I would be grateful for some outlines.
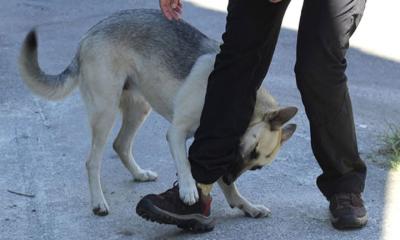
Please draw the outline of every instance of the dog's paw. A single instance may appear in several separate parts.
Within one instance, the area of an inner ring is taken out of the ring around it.
[[[239,208],[244,212],[247,217],[257,218],[268,217],[271,213],[271,211],[269,209],[262,205],[249,205],[247,206],[240,206]]]
[[[139,182],[154,181],[157,179],[158,175],[158,174],[150,170],[142,170],[134,175],[134,180]]]
[[[95,205],[92,210],[95,215],[100,216],[107,216],[109,212],[109,208],[107,204],[105,203],[102,203]]]
[[[181,200],[185,203],[189,205],[193,205],[194,204],[198,201],[199,197],[199,196],[195,180],[191,177],[192,178],[186,178],[182,181],[179,181],[179,192]]]

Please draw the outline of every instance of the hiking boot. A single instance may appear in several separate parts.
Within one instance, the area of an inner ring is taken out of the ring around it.
[[[136,213],[144,219],[157,222],[161,224],[171,224],[183,229],[195,232],[205,232],[213,230],[214,226],[214,219],[210,215],[210,210],[212,197],[203,195],[199,189],[199,201],[193,205],[190,206],[185,204],[180,198],[179,193],[179,186],[175,183],[173,187],[165,192],[157,195],[153,194],[147,195],[141,199],[136,208]]]
[[[330,203],[329,207],[331,215],[331,223],[335,228],[340,230],[362,228],[367,224],[368,219],[367,212],[360,194],[350,193],[338,193],[333,195],[330,199]]]

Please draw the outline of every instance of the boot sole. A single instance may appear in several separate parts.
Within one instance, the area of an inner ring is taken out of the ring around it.
[[[344,230],[359,229],[363,227],[367,224],[368,220],[368,216],[366,215],[362,217],[358,218],[352,217],[353,216],[348,216],[340,217],[336,218],[331,215],[331,222],[334,227],[339,230]]]
[[[138,204],[136,208],[136,213],[143,218],[150,221],[155,222],[162,224],[168,224],[175,225],[180,228],[196,233],[208,232],[213,230],[215,225],[215,220],[211,217],[207,217],[200,214],[180,215],[169,212],[159,208],[146,199],[142,199]]]

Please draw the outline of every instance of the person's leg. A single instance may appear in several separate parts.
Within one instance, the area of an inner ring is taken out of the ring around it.
[[[257,91],[268,70],[276,44],[285,11],[290,1],[286,0],[275,5],[266,0],[229,0],[226,31],[223,35],[223,42],[220,53],[217,55],[214,69],[209,78],[206,96],[201,118],[200,125],[195,134],[195,139],[189,150],[189,158],[194,179],[198,182],[206,184],[213,183],[226,173],[231,165],[240,158],[238,146],[241,137],[247,128],[253,112]]]
[[[297,51],[297,60],[295,69],[297,82],[310,124],[312,149],[317,160],[323,171],[317,180],[317,185],[327,199],[331,200],[333,196],[342,193],[350,193],[358,195],[363,192],[366,174],[366,166],[359,156],[354,124],[351,102],[347,86],[347,78],[345,72],[347,64],[345,56],[349,45],[349,39],[360,21],[365,5],[365,0],[305,0],[302,12],[298,36]]]
[[[199,128],[195,135],[195,140],[189,151],[192,173],[194,178],[202,189],[199,193],[199,202],[189,206],[182,202],[179,197],[179,186],[175,185],[172,189],[158,195],[152,194],[145,196],[137,205],[136,212],[143,218],[165,224],[173,224],[185,229],[196,231],[205,231],[212,230],[214,225],[210,213],[211,196],[209,195],[210,187],[204,184],[214,183],[227,172],[230,166],[240,157],[239,150],[239,141],[248,126],[254,107],[257,90],[265,76],[271,61],[279,33],[282,19],[290,0],[286,0],[274,5],[267,0],[229,0],[226,30],[223,36],[224,42],[221,46],[221,51],[217,56],[214,69],[210,76]]]

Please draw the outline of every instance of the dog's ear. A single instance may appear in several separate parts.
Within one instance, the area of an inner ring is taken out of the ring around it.
[[[271,130],[277,130],[292,118],[294,117],[298,110],[296,107],[290,106],[291,107],[286,107],[275,111],[266,113],[264,117],[264,121],[269,122],[270,126],[271,126]]]
[[[295,124],[290,124],[286,125],[286,126],[282,128],[282,134],[281,143],[283,143],[289,139],[294,133],[297,127],[297,125]]]

